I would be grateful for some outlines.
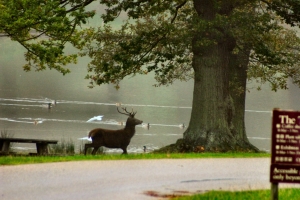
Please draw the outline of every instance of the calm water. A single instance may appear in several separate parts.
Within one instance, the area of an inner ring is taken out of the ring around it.
[[[184,130],[178,126],[183,123],[189,124],[192,100],[193,81],[185,82],[176,82],[173,86],[156,88],[152,86],[155,82],[152,75],[144,76],[129,77],[121,83],[121,87],[118,91],[111,85],[105,85],[91,89],[87,89],[88,81],[83,79],[86,74],[87,59],[80,60],[78,64],[68,66],[73,73],[63,76],[53,69],[42,72],[24,72],[21,67],[24,62],[22,49],[17,44],[0,40],[0,130],[6,130],[15,137],[49,139],[71,139],[76,142],[76,149],[80,146],[90,130],[97,127],[116,129],[122,128],[118,123],[126,120],[126,116],[118,113],[116,109],[116,103],[120,103],[124,106],[137,112],[136,117],[151,125],[149,130],[139,125],[136,129],[136,134],[133,138],[128,148],[128,152],[142,152],[144,146],[151,150],[173,143],[183,135]],[[271,92],[266,85],[262,91],[251,90],[247,95],[246,110],[246,122],[247,134],[251,142],[262,150],[270,150],[271,120],[271,110],[275,107],[300,110],[300,90],[291,84],[289,91]],[[14,148],[25,148],[34,151],[34,145],[28,144],[15,144]],[[96,122],[87,122],[91,117],[103,115],[102,121]],[[58,101],[56,105],[49,110],[46,104],[54,100]],[[121,152],[121,150],[108,150],[106,151]],[[249,83],[249,87],[253,87],[253,84]]]

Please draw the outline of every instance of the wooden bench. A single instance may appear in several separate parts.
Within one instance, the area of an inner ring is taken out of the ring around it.
[[[9,152],[10,143],[34,143],[36,144],[37,154],[39,155],[43,155],[48,154],[48,144],[57,144],[58,141],[56,140],[50,140],[36,139],[32,139],[14,138],[0,138],[0,149],[2,153],[4,153],[8,154]]]

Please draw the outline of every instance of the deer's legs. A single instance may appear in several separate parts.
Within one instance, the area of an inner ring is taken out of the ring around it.
[[[123,148],[121,148],[123,151],[122,155],[123,154],[127,154],[127,147]]]
[[[100,147],[101,146],[94,146],[94,148],[92,152],[92,155],[95,155],[98,150]]]
[[[90,148],[94,147],[93,152],[92,150],[92,155],[96,155],[95,154],[100,147],[100,145],[99,144],[89,143],[90,144],[85,144],[84,154],[86,155],[87,149]]]
[[[93,144],[85,144],[84,153],[84,155],[86,155],[87,149],[93,146],[91,145]]]

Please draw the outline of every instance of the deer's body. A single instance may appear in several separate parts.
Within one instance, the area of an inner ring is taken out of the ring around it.
[[[135,118],[134,117],[134,113],[130,113],[128,118],[126,122],[125,128],[117,130],[113,130],[98,128],[91,130],[88,135],[92,140],[92,143],[88,144],[85,144],[85,156],[86,154],[87,149],[92,147],[94,148],[92,152],[93,156],[101,146],[103,146],[109,148],[120,148],[123,150],[123,154],[127,154],[127,147],[135,133],[135,126],[142,123],[142,121]],[[124,114],[126,113],[121,113]]]

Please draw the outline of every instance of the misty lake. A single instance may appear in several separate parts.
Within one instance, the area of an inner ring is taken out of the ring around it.
[[[7,38],[0,38],[0,49],[0,131],[5,130],[17,137],[24,138],[51,139],[72,139],[75,143],[77,151],[91,129],[98,127],[113,129],[121,129],[120,123],[126,121],[127,117],[118,113],[115,106],[120,104],[130,110],[137,111],[136,118],[150,124],[149,130],[141,126],[137,126],[135,135],[132,139],[127,152],[143,152],[143,146],[150,150],[156,149],[175,142],[178,138],[182,138],[185,129],[181,128],[180,124],[188,125],[191,111],[193,86],[193,81],[185,82],[176,82],[168,87],[152,87],[155,82],[153,75],[129,77],[120,83],[121,88],[117,90],[111,85],[104,85],[89,89],[88,81],[83,79],[87,73],[86,66],[89,61],[87,58],[81,58],[77,64],[67,66],[73,71],[65,76],[54,70],[48,70],[41,72],[24,72],[21,66],[25,63],[23,55],[24,50],[17,43],[9,42]],[[291,109],[300,110],[300,89],[290,83],[290,90],[280,90],[276,93],[271,91],[267,84],[260,91],[256,90],[253,83],[248,83],[249,92],[246,101],[246,128],[249,141],[260,149],[270,151],[271,139],[271,112],[273,108]],[[14,149],[26,149],[35,153],[35,146],[31,144],[14,144]],[[91,117],[103,115],[102,121],[87,122]],[[106,152],[123,152],[119,149],[106,149]],[[56,101],[56,105],[49,109],[47,104]]]

